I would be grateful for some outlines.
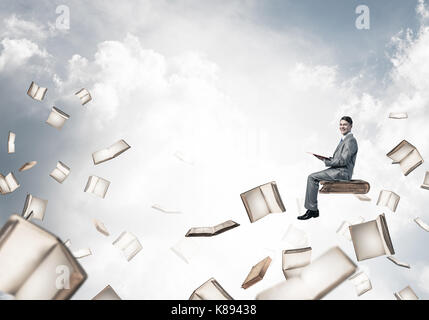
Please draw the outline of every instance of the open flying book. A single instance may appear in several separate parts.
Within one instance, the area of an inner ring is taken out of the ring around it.
[[[349,277],[356,271],[357,267],[351,259],[338,247],[333,247],[304,268],[303,269],[300,276],[279,283],[263,291],[256,296],[256,300],[314,300],[322,298]]]
[[[410,269],[410,265],[406,263],[402,262],[398,260],[394,257],[392,256],[388,256],[387,259],[391,261],[395,264],[402,267]]]
[[[104,198],[106,194],[109,187],[110,183],[109,181],[97,176],[90,176],[85,187],[84,192],[91,193],[99,197]]]
[[[35,82],[32,82],[26,94],[35,100],[41,101],[45,97],[47,90],[47,88],[42,87],[38,86]]]
[[[129,232],[124,231],[121,234],[113,243],[114,247],[115,246],[122,251],[128,262],[129,261],[136,256],[136,254],[142,250],[142,247],[139,241],[136,236]]]
[[[394,297],[395,296],[397,300],[417,300],[419,299],[417,295],[415,293],[410,286],[407,286],[407,287],[396,293],[394,293]]]
[[[246,289],[263,279],[264,276],[272,260],[269,256],[268,256],[251,268],[251,270],[246,278],[243,283],[242,286],[243,289]]]
[[[12,215],[0,231],[0,291],[13,295],[19,300],[46,300],[50,299],[61,300],[70,298],[87,278],[87,274],[60,239],[36,225],[16,215]]]
[[[373,288],[370,280],[368,276],[363,272],[358,272],[348,279],[355,287],[356,292],[358,296],[360,296]]]
[[[76,95],[80,98],[82,105],[84,105],[90,101],[92,100],[92,98],[88,90],[84,88],[82,88],[82,89],[75,93],[75,95]]]
[[[429,172],[428,170],[425,174],[425,176],[422,186],[421,184],[421,188],[428,189],[429,191]]]
[[[328,157],[317,154],[310,152],[306,152],[308,153],[316,157],[316,158],[329,159],[331,158],[329,157]]]
[[[118,156],[130,148],[130,147],[125,141],[121,139],[109,147],[98,151],[93,153],[92,156],[94,164],[95,165],[99,164],[106,161],[110,160]]]
[[[262,218],[271,213],[278,213],[285,212],[286,210],[281,199],[277,186],[276,182],[273,181],[257,187],[243,193],[240,196],[242,200],[249,218],[252,223]]]
[[[237,223],[231,220],[229,220],[212,227],[194,227],[188,230],[188,231],[185,236],[186,237],[190,237],[205,236],[205,237],[217,235],[226,231],[234,228],[239,226],[240,224]]]
[[[375,220],[349,226],[350,232],[356,256],[358,261],[364,260],[384,255],[393,255],[395,254],[384,214],[380,214]]]
[[[27,162],[19,168],[19,171],[22,172],[30,169],[34,167],[37,163],[37,161],[29,161],[31,162]]]
[[[34,219],[43,220],[48,202],[48,200],[44,200],[33,196],[31,194],[27,194],[22,214],[23,218],[28,220],[29,218]]]
[[[411,144],[405,140],[402,140],[397,146],[387,153],[387,156],[393,160],[392,164],[399,164],[402,170],[404,175],[406,176],[416,168],[424,162],[424,161],[417,149]]]
[[[106,236],[108,236],[110,235],[107,229],[104,224],[100,221],[96,219],[93,219],[93,222],[95,226],[97,231]]]
[[[73,251],[73,256],[77,259],[83,258],[93,254],[89,248],[85,248],[83,249],[79,249],[75,251]]]
[[[65,123],[70,117],[70,116],[59,109],[55,107],[52,107],[51,112],[49,115],[48,120],[47,118],[46,123],[55,128],[59,130],[62,128]]]
[[[189,299],[190,300],[234,300],[222,287],[214,278],[210,278],[209,280],[204,283],[193,292]]]
[[[282,255],[282,267],[285,278],[288,280],[295,277],[299,277],[304,267],[305,267],[311,263],[311,259],[312,247],[301,248],[288,250],[283,250]]]
[[[388,207],[391,211],[395,212],[399,202],[400,198],[400,196],[392,191],[385,190],[381,190],[376,205],[378,205]]]
[[[393,112],[389,113],[389,118],[394,119],[404,119],[408,118],[408,114],[405,112]]]
[[[429,232],[429,225],[424,222],[420,217],[418,217],[413,220],[423,229],[428,232]]]
[[[4,178],[4,176],[0,174],[0,193],[2,194],[6,194],[10,193],[14,191],[20,187],[20,185],[13,173],[12,172],[5,176]]]
[[[119,296],[113,289],[110,285],[108,285],[94,297],[93,296],[92,300],[121,300],[121,298]]]
[[[8,154],[15,153],[15,144],[16,134],[10,131],[9,130],[8,139]]]
[[[70,172],[70,168],[60,161],[58,161],[56,167],[50,174],[50,176],[56,180],[57,182],[62,183],[68,176]]]

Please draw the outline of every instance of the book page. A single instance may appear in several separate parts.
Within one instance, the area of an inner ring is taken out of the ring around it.
[[[91,193],[98,196],[99,197],[104,198],[107,192],[110,182],[100,177],[94,176],[90,176],[88,179],[84,192]]]
[[[424,188],[429,189],[429,172],[428,170],[425,174],[424,180],[422,186],[420,187]]]
[[[92,300],[121,300],[121,298],[119,296],[110,285],[108,285],[94,297],[93,296]]]
[[[8,154],[15,153],[15,142],[16,134],[10,131],[9,130],[8,141]]]
[[[264,217],[270,213],[270,210],[266,202],[262,192],[259,187],[251,190],[243,194],[242,195],[242,199],[247,205],[247,209],[250,220],[252,223]]]
[[[403,289],[397,293],[394,294],[397,299],[400,300],[417,300],[419,299],[417,295],[415,293],[410,286],[407,286],[407,287]]]
[[[107,161],[113,158],[113,155],[109,149],[103,149],[96,152],[92,153],[92,156],[94,164],[96,165],[103,162]]]
[[[273,188],[272,182],[268,184],[262,185],[260,188],[263,195],[265,199],[266,204],[270,213],[279,213],[283,212],[277,201],[277,197],[279,197],[279,195],[276,197],[275,193],[277,190]]]
[[[234,227],[240,225],[235,222],[231,220],[227,220],[229,221],[226,221],[213,227],[214,233],[221,233],[223,230],[226,231],[226,229],[230,229]]]
[[[20,185],[16,179],[13,173],[11,171],[5,178],[7,184],[9,188],[9,191],[12,192],[16,190],[16,189],[20,187]]]
[[[348,279],[350,280],[355,287],[356,292],[358,297],[359,296],[360,296],[373,288],[370,280],[367,275],[363,272],[358,272],[360,273],[357,273]]]
[[[199,248],[197,243],[193,238],[189,238],[183,237],[183,238],[170,248],[174,253],[186,263],[189,264],[192,260],[197,254]]]
[[[203,235],[213,235],[214,233],[215,232],[213,227],[194,227],[190,229],[189,230],[185,236],[186,237],[190,236]]]
[[[413,220],[423,229],[428,232],[429,232],[429,225],[424,222],[420,217],[418,217]]]
[[[63,127],[67,119],[69,119],[69,116],[60,110],[54,107],[53,106],[51,113],[50,113],[48,118],[46,121],[46,123],[55,128],[59,130]]]
[[[390,158],[395,162],[399,162],[403,159],[411,152],[415,149],[412,145],[405,140],[404,140],[398,144],[394,149],[390,151],[387,155]]]
[[[136,236],[129,232],[124,231],[113,243],[114,247],[115,246],[123,252],[125,257],[129,261],[139,252],[141,251],[142,247]]]
[[[423,162],[423,159],[417,149],[414,149],[405,157],[400,161],[400,165],[404,175],[407,175],[414,169]]]
[[[24,218],[28,218],[31,213],[31,218],[34,219],[43,220],[48,202],[48,200],[41,199],[33,196],[30,194],[27,195],[22,215]]]
[[[93,219],[93,222],[95,226],[97,231],[106,236],[108,236],[110,235],[107,229],[104,224],[100,221],[96,219]]]
[[[220,285],[214,278],[211,278],[202,285],[197,289],[196,289],[192,295],[191,294],[190,300],[232,300],[232,298]]]
[[[389,113],[389,118],[394,119],[406,119],[408,118],[408,114],[405,112],[393,112]]]
[[[388,256],[387,259],[391,261],[395,264],[402,267],[410,269],[410,265],[406,263],[402,262],[398,260],[394,257],[392,256]]]
[[[130,147],[123,139],[121,139],[109,147],[109,149],[112,155],[115,157],[119,156],[121,154],[127,150],[131,148]]]
[[[400,199],[400,196],[393,192],[391,192],[389,199],[386,205],[391,211],[395,212]]]
[[[89,248],[83,248],[85,249],[81,249],[74,251],[73,251],[72,255],[77,259],[79,259],[93,254]]]
[[[384,242],[376,221],[372,220],[373,221],[365,222],[360,224],[350,225],[350,232],[357,260],[360,261],[380,256],[386,254]]]
[[[311,258],[312,250],[310,246],[305,248],[294,249],[288,250],[283,250],[282,255],[282,267],[286,280],[295,277],[300,276],[301,272],[302,272],[303,268],[311,263]]]
[[[377,226],[382,237],[382,240],[386,255],[391,255],[395,254],[388,229],[386,220],[384,214],[381,214],[376,218]]]
[[[387,206],[391,193],[391,191],[383,190],[381,190],[377,201],[376,205],[385,206]]]

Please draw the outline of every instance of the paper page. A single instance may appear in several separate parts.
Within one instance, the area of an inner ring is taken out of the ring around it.
[[[350,232],[357,259],[359,261],[376,257],[386,254],[385,248],[382,236],[380,233],[376,220],[366,222],[350,226]]]
[[[405,112],[393,112],[389,113],[389,118],[394,119],[404,119],[408,118],[408,114]]]
[[[348,279],[350,280],[355,287],[356,292],[358,297],[359,296],[360,296],[368,291],[372,289],[371,281],[370,280],[367,275],[363,272],[358,272],[360,273],[357,273]]]
[[[43,220],[48,202],[48,200],[41,199],[33,196],[31,194],[27,194],[26,200],[23,211],[22,215],[24,218],[28,218],[31,213],[31,218],[34,219]]]
[[[415,293],[410,286],[407,286],[407,287],[403,289],[397,293],[394,294],[397,299],[400,300],[417,300],[419,299],[417,295]]]
[[[417,149],[414,149],[414,150],[401,160],[400,165],[404,175],[408,175],[412,170],[422,163],[423,159]]]
[[[402,142],[397,145],[394,149],[387,154],[387,156],[393,160],[395,162],[399,162],[403,159],[411,152],[415,149],[411,144],[404,140]]]
[[[249,212],[248,211],[249,218],[252,223],[264,217],[270,213],[270,211],[262,192],[259,187],[251,190],[241,195],[247,205]]]
[[[420,217],[418,217],[413,220],[423,229],[428,232],[429,232],[429,225],[424,222]]]
[[[129,232],[124,231],[113,243],[114,246],[123,251],[125,257],[126,257],[127,261],[130,261],[137,253],[141,251],[142,247],[136,236]]]
[[[93,222],[95,226],[97,231],[106,236],[108,236],[110,235],[107,229],[104,224],[100,221],[96,219],[93,219]]]
[[[37,163],[37,161],[29,161],[31,162],[27,162],[19,168],[19,171],[22,172],[30,169],[34,167]]]
[[[266,204],[270,213],[279,213],[283,212],[278,203],[277,204],[277,199],[275,195],[276,190],[273,188],[272,183],[267,184],[263,185],[260,188],[266,202]],[[281,195],[277,195],[278,198]]]
[[[57,108],[53,107],[51,113],[50,113],[48,118],[46,121],[46,123],[59,130],[62,128],[66,121],[67,120],[69,119],[69,116]]]
[[[302,272],[303,268],[311,263],[311,258],[312,250],[310,246],[305,248],[294,249],[288,250],[283,250],[282,255],[282,268],[287,281],[288,279],[295,277],[300,276],[301,272]]]
[[[12,192],[16,190],[16,189],[20,187],[20,185],[16,179],[12,172],[5,177],[6,183],[7,183],[9,187],[9,191]]]
[[[8,141],[8,154],[15,153],[15,142],[16,134],[10,131],[9,130]]]
[[[83,258],[93,254],[89,248],[83,248],[85,249],[81,249],[74,251],[73,252],[73,256],[77,259]]]
[[[402,267],[410,269],[410,265],[406,263],[402,262],[398,260],[394,257],[392,256],[388,256],[387,259],[391,261],[395,264]]]

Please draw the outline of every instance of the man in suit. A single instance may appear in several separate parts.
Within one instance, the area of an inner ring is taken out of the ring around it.
[[[305,203],[306,212],[303,216],[298,216],[298,219],[305,220],[318,217],[319,213],[317,202],[317,199],[320,181],[347,180],[351,180],[355,163],[358,147],[356,140],[351,132],[353,122],[351,118],[347,116],[341,117],[339,128],[342,135],[341,140],[332,157],[328,158],[316,155],[316,157],[324,162],[328,169],[313,173],[308,176]]]

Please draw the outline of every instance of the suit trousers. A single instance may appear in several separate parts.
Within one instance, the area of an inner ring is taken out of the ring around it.
[[[319,188],[319,181],[333,181],[350,180],[346,171],[345,168],[329,168],[324,170],[310,174],[307,180],[307,186],[305,199],[305,203],[304,205],[306,209],[311,210],[318,210],[318,204],[317,199]]]

